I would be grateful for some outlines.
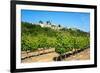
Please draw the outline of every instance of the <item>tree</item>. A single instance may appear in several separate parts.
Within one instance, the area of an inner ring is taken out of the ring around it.
[[[66,50],[63,46],[63,41],[62,40],[64,39],[62,34],[61,36],[58,32],[57,36],[56,45],[55,51],[60,55],[59,58],[60,56],[60,60],[62,60],[62,53],[63,55],[66,51]]]
[[[50,21],[46,21],[46,23],[51,25],[51,22]]]
[[[61,56],[59,56],[60,58],[60,60],[62,60],[62,56],[66,51],[66,49],[65,48],[61,48],[59,47],[54,50]]]
[[[61,27],[60,23],[58,26],[59,27]]]
[[[38,40],[39,48],[42,48],[43,49],[43,53],[44,53],[46,48],[47,48],[47,37],[45,36],[40,36]]]
[[[43,24],[43,20],[42,22],[40,19],[39,24]]]

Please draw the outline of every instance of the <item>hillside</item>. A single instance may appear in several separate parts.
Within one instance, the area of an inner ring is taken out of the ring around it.
[[[49,37],[54,36],[58,36],[55,34],[59,33],[57,34],[63,34],[71,36],[89,36],[89,33],[82,31],[78,29],[73,29],[71,28],[67,29],[69,28],[64,28],[57,30],[52,29],[48,27],[41,27],[40,25],[28,23],[26,22],[22,22],[22,34],[27,34],[28,35],[29,34],[33,36],[33,35],[36,36],[40,34],[43,35],[47,35],[48,37],[51,36]]]
[[[54,48],[56,49],[55,51],[59,53],[63,53],[71,50],[74,48],[77,49],[89,47],[89,41],[90,43],[89,38],[90,40],[89,35],[89,33],[82,31],[78,29],[74,29],[74,30],[70,28],[68,29],[69,28],[64,28],[57,30],[52,29],[47,27],[42,27],[36,24],[31,24],[26,22],[22,22],[21,25],[21,31],[22,29],[21,33],[22,37],[21,35],[21,49],[25,51],[25,50],[34,51],[40,48],[46,49],[50,48]]]

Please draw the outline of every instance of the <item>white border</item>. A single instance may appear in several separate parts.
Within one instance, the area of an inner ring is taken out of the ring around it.
[[[64,66],[79,65],[83,65],[94,64],[94,10],[92,9],[76,8],[62,7],[58,7],[46,6],[42,6],[28,5],[16,5],[16,69],[31,68],[47,67],[52,67],[57,66],[55,67],[60,66]],[[80,61],[70,61],[64,62],[66,61],[56,62],[42,62],[28,63],[21,63],[21,9],[34,10],[44,10],[53,11],[57,11],[72,12],[89,12],[90,14],[90,40],[91,38],[90,43],[91,41],[90,45],[90,49],[91,47],[90,52],[90,60]]]

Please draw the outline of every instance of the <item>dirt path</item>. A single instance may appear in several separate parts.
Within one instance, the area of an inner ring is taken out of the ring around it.
[[[22,63],[26,63],[37,62],[48,62],[53,61],[53,58],[57,56],[60,56],[55,52],[51,52],[53,53],[50,53],[38,56],[25,59],[26,60],[22,60]],[[90,49],[87,49],[75,55],[73,55],[65,59],[65,61],[78,60],[86,60],[90,59]]]
[[[56,56],[58,56],[58,54],[54,52],[52,53],[50,53],[42,55],[35,57],[28,58],[24,60],[22,60],[22,63],[29,62],[27,63],[34,62],[49,62],[54,60],[52,59]]]
[[[77,60],[89,60],[90,58],[90,49],[87,49],[75,55],[69,57],[65,59],[66,61]]]

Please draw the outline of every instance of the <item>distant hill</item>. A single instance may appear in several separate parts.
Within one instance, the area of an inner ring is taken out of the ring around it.
[[[64,28],[57,30],[52,29],[49,27],[41,27],[40,25],[28,23],[29,22],[21,22],[22,34],[27,34],[28,36],[28,34],[36,36],[41,34],[46,35],[52,37],[50,36],[55,36],[55,38],[57,33],[60,34],[72,36],[89,36],[89,33],[87,32],[85,32],[76,28],[72,29],[74,28]]]

